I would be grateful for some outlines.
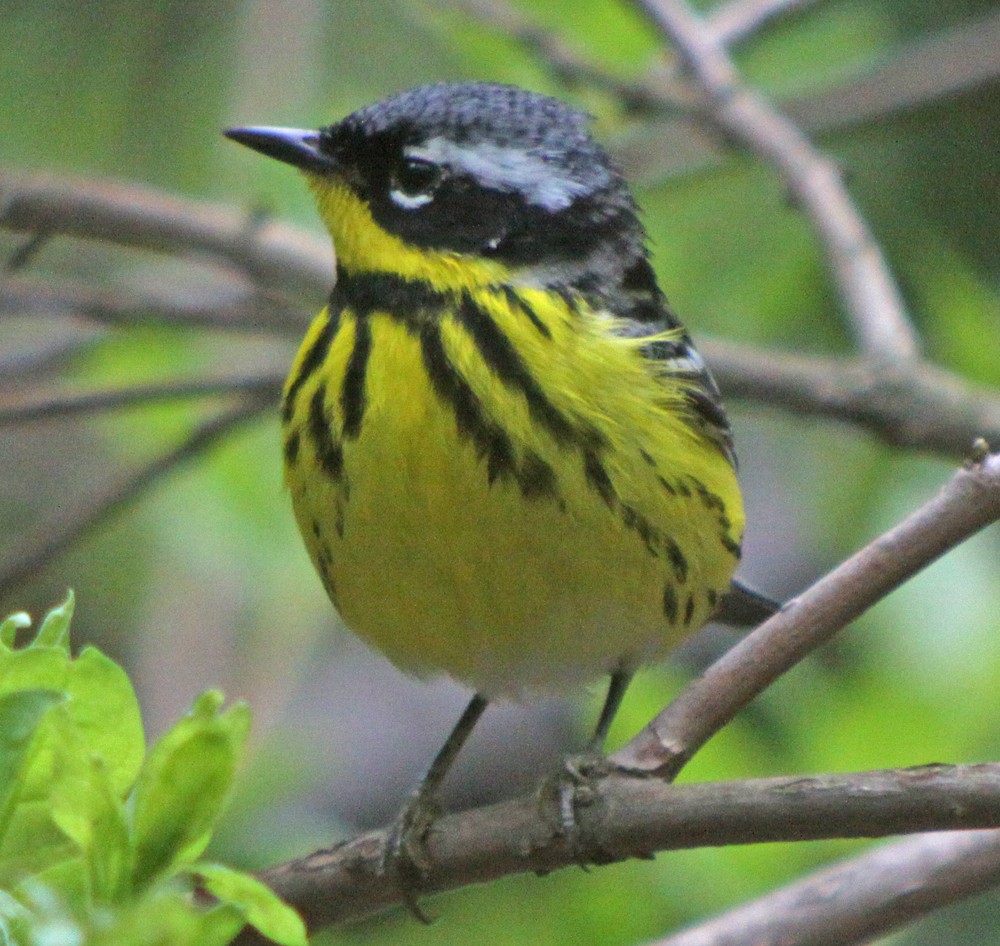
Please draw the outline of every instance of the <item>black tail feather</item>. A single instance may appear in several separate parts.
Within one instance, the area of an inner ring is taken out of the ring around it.
[[[753,589],[737,580],[733,580],[729,591],[723,596],[718,609],[711,620],[736,627],[755,627],[782,609],[782,604]]]

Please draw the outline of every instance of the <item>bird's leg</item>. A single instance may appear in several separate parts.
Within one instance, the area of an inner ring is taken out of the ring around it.
[[[603,755],[604,747],[608,733],[633,676],[633,671],[620,669],[612,672],[606,698],[604,703],[592,738],[587,748],[588,753],[599,756]]]
[[[618,669],[612,673],[608,690],[593,736],[582,754],[567,757],[557,783],[556,794],[558,803],[559,827],[561,833],[577,852],[582,864],[584,855],[576,813],[577,806],[586,802],[592,781],[602,768],[604,747],[608,732],[633,675],[632,670]]]
[[[382,858],[382,869],[396,872],[406,905],[414,916],[426,924],[431,921],[417,903],[416,895],[428,865],[423,843],[429,830],[440,813],[437,796],[442,783],[487,705],[487,698],[477,693],[471,700],[415,790],[398,815],[390,830]]]

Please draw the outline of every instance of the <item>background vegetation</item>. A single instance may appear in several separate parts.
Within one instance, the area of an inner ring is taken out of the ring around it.
[[[224,329],[161,315],[230,305],[238,280],[217,262],[73,239],[45,240],[3,230],[0,257],[22,265],[0,285],[0,611],[42,612],[76,588],[75,642],[93,642],[131,669],[148,733],[159,735],[209,686],[250,702],[255,720],[244,772],[211,856],[250,867],[272,863],[389,818],[459,712],[465,696],[455,685],[407,681],[343,632],[309,566],[281,490],[276,416],[267,410],[161,478],[41,568],[18,568],[75,516],[129,490],[117,486],[217,413],[215,397],[160,400],[134,409],[26,417],[17,406],[91,389],[282,371],[291,358],[303,313],[323,300],[307,293],[286,324]],[[696,337],[816,356],[852,356],[855,343],[811,231],[775,176],[750,157],[718,150],[711,134],[619,94],[661,62],[662,40],[633,5],[605,0],[527,0],[519,6],[543,31],[518,40],[496,26],[497,4],[370,0],[222,3],[33,0],[0,4],[1,162],[7,167],[123,179],[229,205],[246,213],[248,232],[275,217],[317,231],[308,196],[296,175],[224,142],[219,130],[241,122],[316,127],[395,90],[425,81],[470,78],[510,81],[573,99],[589,109],[637,184],[662,284]],[[842,166],[852,195],[888,257],[929,360],[978,385],[1000,387],[1000,261],[995,251],[1000,205],[1000,47],[997,3],[986,0],[830,0],[802,4],[735,49],[742,73],[785,107]],[[1000,758],[1000,562],[996,529],[957,549],[859,620],[833,644],[782,679],[698,754],[682,777],[692,781]],[[960,450],[898,448],[859,424],[820,419],[731,390],[749,517],[743,575],[775,596],[789,596],[925,499],[956,465]],[[486,931],[492,943],[639,943],[759,893],[858,847],[855,841],[685,851],[594,871],[519,878],[438,898],[430,907],[441,921],[426,930],[399,914],[336,934],[355,942],[464,943]],[[600,696],[596,693],[491,711],[453,778],[452,803],[465,805],[526,790],[584,737]],[[641,675],[615,727],[618,741],[630,735],[730,639],[712,631],[669,664]],[[989,893],[895,936],[898,944],[988,942],[1000,929],[1000,899]],[[115,322],[72,307],[22,303],[25,280],[146,299]],[[552,68],[547,29],[605,77]]]

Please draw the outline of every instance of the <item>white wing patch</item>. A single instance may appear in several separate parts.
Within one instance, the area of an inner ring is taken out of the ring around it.
[[[707,366],[699,352],[692,345],[686,344],[683,347],[683,354],[664,359],[660,362],[668,373],[695,376],[701,376],[708,373]]]

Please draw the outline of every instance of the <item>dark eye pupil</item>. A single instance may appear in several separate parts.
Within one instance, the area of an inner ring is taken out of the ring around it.
[[[437,166],[430,162],[415,158],[406,158],[400,163],[395,176],[395,186],[403,193],[409,196],[416,196],[433,190],[440,178],[440,172]]]

